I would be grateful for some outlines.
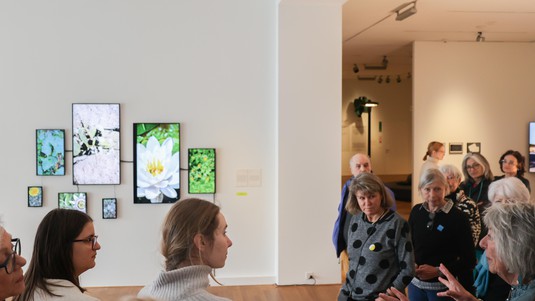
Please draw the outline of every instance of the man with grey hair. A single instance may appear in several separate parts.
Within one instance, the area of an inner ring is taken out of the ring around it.
[[[349,194],[349,187],[353,179],[359,174],[365,172],[372,173],[371,159],[366,155],[361,153],[357,153],[350,159],[349,163],[352,176],[343,186],[342,190],[340,203],[338,209],[338,216],[334,226],[332,239],[336,250],[336,255],[340,260],[342,271],[342,278],[344,278],[348,267],[348,261],[346,249],[347,249],[347,234],[349,227],[349,223],[351,219],[351,215],[345,208]],[[394,202],[393,206],[389,209],[396,211],[395,197],[393,192],[389,188],[385,186],[385,190],[391,197]]]

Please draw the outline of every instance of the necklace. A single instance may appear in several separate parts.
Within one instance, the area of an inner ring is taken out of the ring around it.
[[[376,223],[380,220],[381,220],[384,215],[389,211],[385,209],[384,210],[383,212],[376,221],[372,222],[372,225],[376,225],[374,224]]]

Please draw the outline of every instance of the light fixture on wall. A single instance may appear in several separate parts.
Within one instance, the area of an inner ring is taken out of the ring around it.
[[[367,70],[386,70],[388,66],[389,60],[388,62],[387,56],[383,56],[383,59],[380,65],[374,65],[364,64],[364,68]]]
[[[354,105],[355,111],[358,117],[360,117],[364,113],[368,113],[368,156],[371,157],[371,115],[372,107],[376,107],[378,106],[378,102],[373,101],[364,96],[362,96],[354,100]]]
[[[476,42],[485,42],[485,38],[482,33],[483,32],[479,32],[477,33]]]
[[[416,1],[412,1],[403,4],[399,6],[395,9],[392,11],[396,13],[396,21],[401,21],[417,13],[416,5]]]

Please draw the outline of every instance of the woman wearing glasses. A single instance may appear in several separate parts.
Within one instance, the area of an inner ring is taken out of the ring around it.
[[[482,219],[484,215],[484,210],[488,208],[491,204],[488,197],[488,188],[490,184],[494,179],[494,177],[487,159],[479,153],[467,153],[463,159],[462,164],[462,171],[465,179],[463,183],[461,183],[460,189],[464,191],[467,196],[476,202]]]
[[[495,177],[495,181],[501,179],[505,177],[517,177],[527,188],[530,192],[530,184],[529,180],[523,177],[525,170],[525,158],[520,152],[512,150],[508,150],[500,157],[499,162],[500,166],[500,170],[504,173],[504,175]]]
[[[438,268],[442,262],[457,277],[462,285],[468,290],[472,290],[473,279],[472,272],[476,262],[470,224],[465,214],[454,206],[453,201],[444,199],[449,192],[448,182],[439,169],[428,169],[421,176],[418,188],[424,202],[413,207],[410,214],[409,223],[412,234],[416,267],[415,277],[408,287],[409,298],[411,301],[448,300],[448,298],[438,297],[436,293],[447,290],[446,286],[439,282],[438,278],[440,274]]]
[[[54,209],[45,216],[38,227],[34,243],[34,247],[29,267],[24,276],[26,287],[25,291],[15,300],[19,301],[64,300],[94,301],[99,300],[86,294],[79,282],[79,276],[86,271],[94,267],[96,255],[101,246],[97,241],[92,219],[86,214],[75,210],[63,209]]]
[[[0,300],[3,300],[9,297],[17,296],[23,292],[25,286],[24,284],[22,266],[26,265],[26,260],[20,256],[21,248],[19,239],[12,239],[12,236],[0,225]]]
[[[162,254],[165,258],[165,271],[161,272],[153,283],[145,287],[139,292],[138,297],[149,297],[160,300],[177,300],[230,301],[227,299],[213,295],[206,290],[209,285],[208,275],[213,277],[211,273],[212,269],[224,267],[227,256],[228,249],[233,243],[227,235],[227,224],[225,218],[217,205],[201,199],[189,198],[177,202],[172,206],[165,219],[162,228]]]

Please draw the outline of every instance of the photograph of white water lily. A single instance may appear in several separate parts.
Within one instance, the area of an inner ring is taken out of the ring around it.
[[[117,217],[117,199],[115,198],[103,198],[102,201],[102,218],[105,219],[116,219]]]
[[[175,203],[180,197],[180,123],[134,123],[134,203]]]
[[[42,207],[43,205],[43,196],[42,187],[40,186],[29,186],[28,189],[28,207]]]
[[[36,174],[39,176],[61,176],[65,175],[65,131],[61,129],[36,129]]]
[[[73,118],[72,119],[73,125],[72,129],[73,133],[72,147],[73,159],[73,185],[100,184],[120,184],[120,108],[119,104],[75,104],[72,105]]]
[[[86,205],[87,197],[87,193],[83,192],[59,192],[58,195],[58,208],[77,210],[86,213],[87,211]]]

